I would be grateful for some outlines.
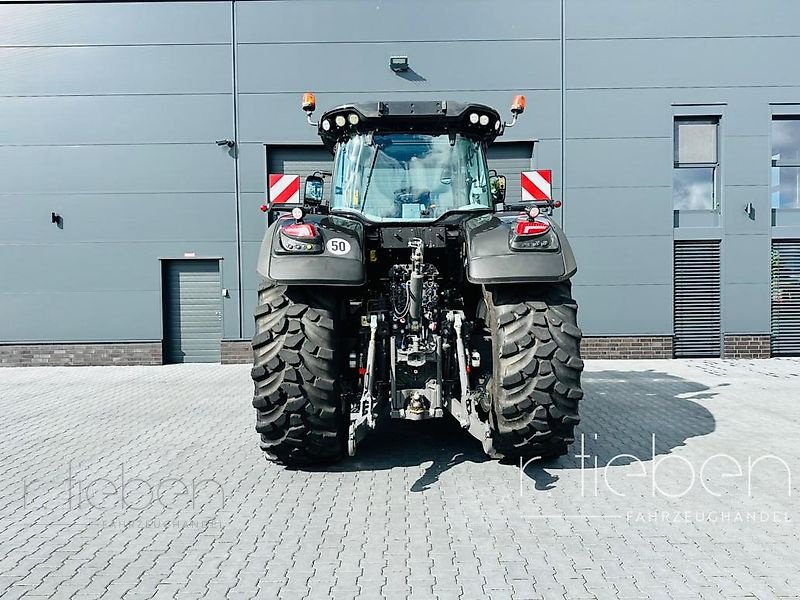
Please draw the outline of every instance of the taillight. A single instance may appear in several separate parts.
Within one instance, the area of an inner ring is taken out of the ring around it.
[[[537,236],[546,233],[550,227],[550,223],[543,220],[523,220],[516,222],[516,234],[520,236]]]
[[[295,239],[314,239],[318,237],[318,232],[314,224],[310,223],[292,223],[282,227],[281,232]]]

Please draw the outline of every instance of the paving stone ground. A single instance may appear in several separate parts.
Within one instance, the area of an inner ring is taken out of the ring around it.
[[[32,368],[0,370],[0,597],[145,599],[358,598],[518,599],[589,598],[800,598],[800,359],[773,359],[761,361],[587,361],[581,435],[568,458],[521,466],[486,460],[477,444],[449,422],[403,423],[360,447],[358,456],[326,470],[290,470],[264,461],[256,444],[248,366],[188,365],[149,367]]]

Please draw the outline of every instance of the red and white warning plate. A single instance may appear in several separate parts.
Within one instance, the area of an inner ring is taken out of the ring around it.
[[[522,201],[526,202],[535,201],[547,201],[552,199],[552,171],[548,169],[541,169],[533,171],[521,172],[521,187]]]
[[[269,174],[269,200],[271,204],[295,204],[300,202],[300,176],[277,174]]]

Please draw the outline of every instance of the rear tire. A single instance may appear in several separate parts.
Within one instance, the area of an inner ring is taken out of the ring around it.
[[[256,431],[260,434],[261,446],[268,458],[287,465],[305,465],[337,461],[342,456],[346,435],[346,426],[339,387],[339,353],[337,349],[337,300],[328,289],[293,288],[265,280],[259,291],[259,304],[255,313],[256,332],[253,339],[254,361],[252,376],[255,386],[253,405],[256,410]]]
[[[501,456],[511,458],[554,457],[566,454],[568,446],[574,439],[574,426],[579,422],[578,404],[583,395],[580,380],[583,364],[580,355],[581,332],[577,325],[577,305],[572,298],[570,282],[550,284],[503,285],[485,289],[487,324],[491,332],[493,364],[492,379],[489,389],[491,400],[490,424],[494,451]]]

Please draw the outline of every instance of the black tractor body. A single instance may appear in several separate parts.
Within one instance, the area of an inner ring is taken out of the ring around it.
[[[486,452],[493,457],[552,457],[565,453],[577,421],[581,387],[580,332],[569,280],[578,269],[566,236],[551,217],[557,204],[550,200],[526,203],[505,197],[505,177],[488,170],[485,148],[514,123],[525,104],[517,97],[511,123],[503,123],[498,112],[484,105],[439,101],[373,103],[341,106],[325,113],[315,125],[324,144],[334,153],[334,170],[330,182],[315,174],[306,178],[303,205],[270,205],[270,224],[260,250],[258,272],[262,281],[253,342],[256,424],[267,457],[288,464],[319,463],[354,454],[362,438],[389,418],[418,420],[451,416],[482,443]],[[313,99],[303,99],[310,123]],[[330,185],[329,200],[323,203],[325,185]]]

